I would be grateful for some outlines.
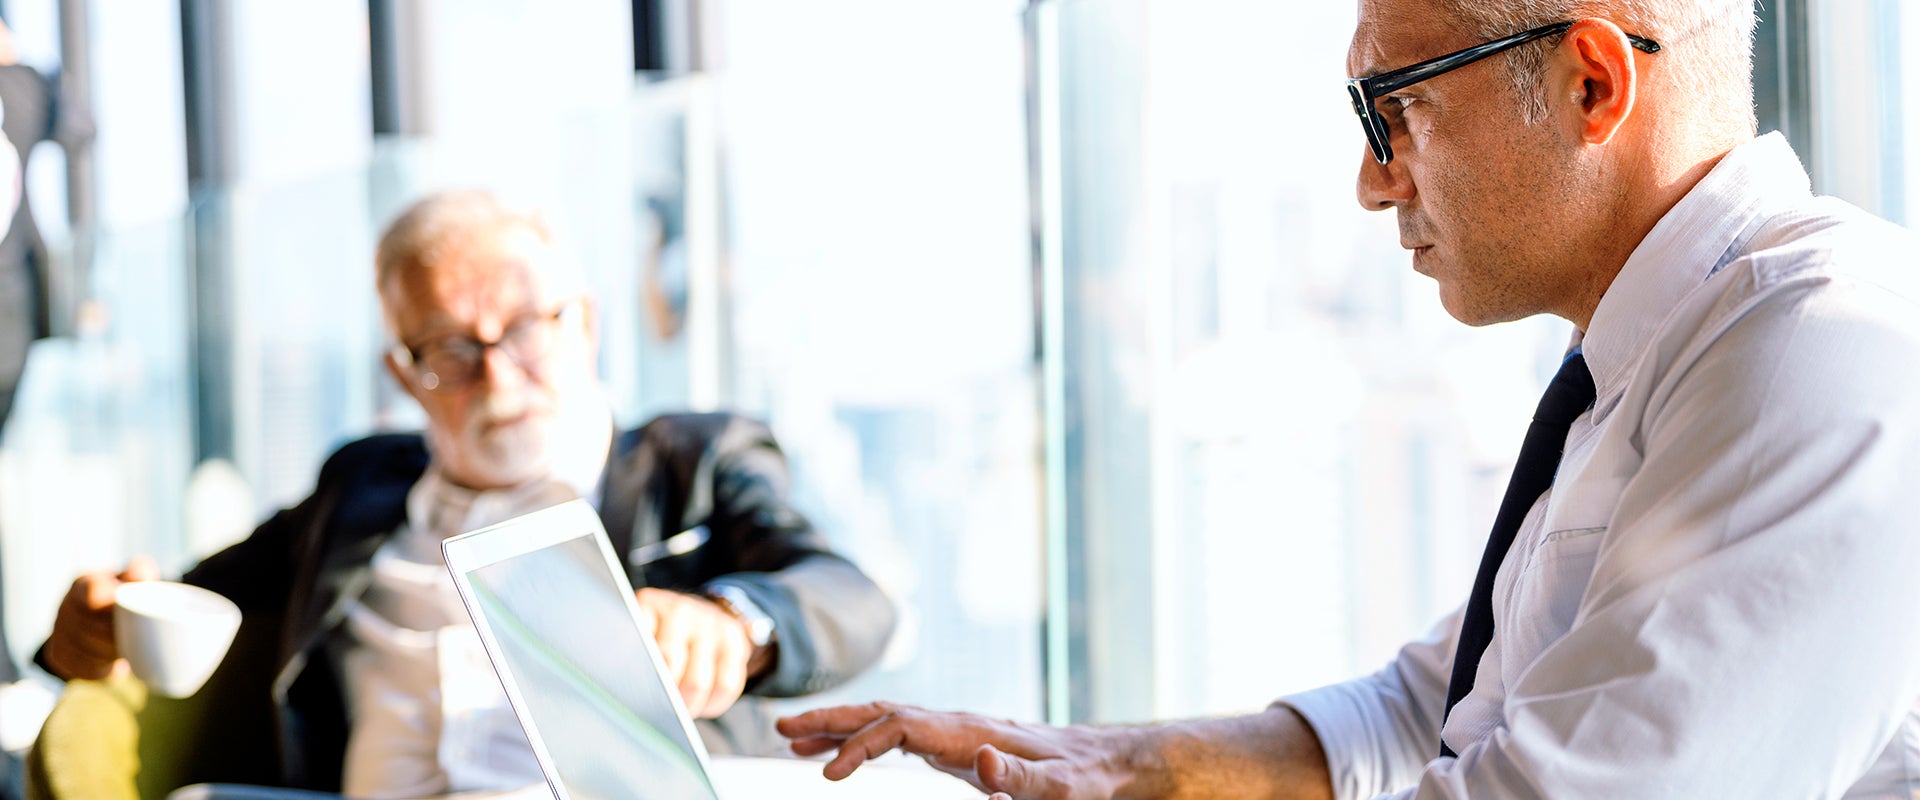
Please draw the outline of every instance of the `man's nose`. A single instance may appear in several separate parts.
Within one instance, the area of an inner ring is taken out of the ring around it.
[[[1391,209],[1412,199],[1415,193],[1414,186],[1402,160],[1398,159],[1384,165],[1378,163],[1369,147],[1362,146],[1363,155],[1356,186],[1357,199],[1364,209],[1377,211]]]
[[[529,377],[526,370],[503,346],[496,345],[485,348],[477,382],[496,387],[513,387],[526,381]]]

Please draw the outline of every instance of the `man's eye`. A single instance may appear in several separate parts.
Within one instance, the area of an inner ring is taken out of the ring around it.
[[[421,348],[421,356],[427,360],[448,359],[459,361],[470,360],[482,349],[478,342],[462,338],[452,338],[429,343]]]

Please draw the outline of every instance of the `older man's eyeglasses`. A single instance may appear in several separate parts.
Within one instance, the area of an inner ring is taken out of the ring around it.
[[[1375,105],[1378,98],[1530,42],[1564,33],[1575,24],[1571,20],[1547,25],[1427,60],[1410,66],[1367,78],[1351,78],[1347,84],[1354,111],[1359,118],[1376,161],[1382,165],[1392,162],[1393,152],[1390,145],[1391,125]],[[1632,47],[1650,54],[1659,52],[1663,47],[1652,40],[1627,34]]]
[[[391,352],[396,361],[413,372],[423,387],[429,391],[457,389],[478,379],[490,349],[498,347],[521,369],[533,371],[553,348],[560,331],[577,320],[583,302],[575,298],[553,310],[526,314],[513,319],[494,341],[483,341],[467,335],[454,335],[433,339],[417,345],[396,344]]]

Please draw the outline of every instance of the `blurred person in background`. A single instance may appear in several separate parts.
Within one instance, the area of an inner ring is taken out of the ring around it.
[[[1466,605],[1376,674],[1289,697],[1246,717],[1149,726],[1056,728],[882,704],[821,709],[779,723],[801,755],[834,753],[824,772],[837,780],[878,755],[902,748],[987,790],[1016,798],[1399,797],[1403,798],[1920,797],[1920,638],[1913,588],[1920,558],[1920,246],[1913,233],[1810,190],[1808,176],[1783,136],[1755,137],[1751,0],[1363,0],[1349,55],[1350,96],[1367,138],[1356,189],[1363,208],[1395,211],[1414,269],[1437,280],[1442,305],[1461,322],[1481,326],[1550,312],[1576,327],[1567,357],[1536,411]],[[1312,609],[1272,608],[1262,623],[1275,631]]]
[[[24,325],[34,339],[47,337],[51,331],[47,273],[51,258],[34,217],[32,204],[21,188],[26,163],[36,145],[49,140],[70,151],[87,143],[92,137],[92,123],[85,109],[60,97],[56,80],[18,61],[11,30],[0,20],[0,103],[6,108],[0,127],[12,152],[7,153],[16,202],[8,208],[10,221],[0,242],[0,296],[4,298],[10,328]],[[0,424],[7,418],[17,380],[25,359],[25,346],[8,337],[5,350],[0,350],[0,392]]]
[[[0,441],[4,441],[5,427],[31,342],[42,335],[34,325],[42,294],[36,290],[30,274],[10,263],[0,262]],[[22,192],[18,169],[20,161],[9,143],[0,142],[0,213],[5,213],[7,220],[0,225],[11,225],[13,206],[20,202]],[[4,592],[0,590],[0,721],[16,711],[9,708],[9,690],[22,676],[13,660],[4,629]],[[6,753],[0,753],[0,798],[12,798],[20,795],[22,770],[10,747]],[[0,122],[4,122],[5,99],[0,95]]]
[[[24,189],[25,165],[37,143],[53,140],[70,152],[91,138],[91,125],[84,109],[58,98],[57,82],[18,61],[11,30],[0,21],[0,133],[0,192],[6,199],[0,206],[0,285],[0,441],[4,441],[5,431],[33,342],[51,335],[50,258]],[[19,774],[11,754],[29,743],[37,720],[44,717],[51,700],[41,687],[19,680],[22,676],[13,659],[4,625],[4,591],[0,591],[0,748],[5,748],[7,772],[0,785],[17,790]],[[0,524],[0,538],[10,535]]]
[[[4,431],[26,363],[31,343],[51,334],[48,282],[49,256],[23,188],[25,164],[36,144],[52,140],[69,149],[81,145],[91,136],[91,126],[83,109],[59,101],[56,82],[30,66],[18,63],[11,29],[0,21],[0,131],[4,131],[5,149],[0,154],[0,184],[7,200],[0,208],[5,217],[0,238],[0,436]],[[20,677],[6,644],[4,627],[0,625],[0,683],[11,683]]]
[[[385,366],[428,414],[427,434],[380,434],[344,446],[325,463],[313,495],[262,524],[249,538],[190,569],[182,580],[216,590],[241,606],[244,621],[226,660],[193,702],[218,710],[199,740],[217,746],[218,766],[202,766],[194,780],[340,791],[357,798],[427,797],[469,791],[548,791],[530,748],[496,680],[449,680],[450,671],[492,671],[444,565],[439,543],[447,537],[578,497],[595,503],[617,550],[626,553],[642,614],[710,750],[763,755],[782,749],[760,698],[802,695],[839,685],[876,662],[894,627],[894,608],[878,588],[788,505],[785,459],[764,425],[727,414],[668,415],[621,434],[597,376],[595,308],[578,265],[556,253],[541,222],[477,191],[430,196],[401,215],[382,236],[377,253],[378,290],[393,346]],[[73,584],[38,661],[57,677],[102,679],[126,668],[114,651],[111,611],[116,586],[156,575],[152,563],[137,559],[126,572],[84,575]]]
[[[51,334],[48,276],[50,257],[22,185],[26,162],[37,143],[50,140],[69,150],[82,146],[92,138],[92,125],[86,110],[59,98],[55,80],[18,61],[11,30],[0,21],[0,105],[5,107],[0,122],[7,148],[0,159],[0,178],[7,188],[6,222],[0,244],[0,331],[0,428],[4,427],[26,359],[29,343]]]

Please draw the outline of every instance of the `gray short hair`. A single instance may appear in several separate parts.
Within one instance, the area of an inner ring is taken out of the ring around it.
[[[542,243],[552,244],[551,232],[537,213],[509,206],[487,190],[469,189],[433,193],[415,202],[390,223],[380,239],[375,253],[376,285],[389,329],[393,324],[390,294],[402,274],[436,267],[452,259],[469,257],[471,248],[487,246],[492,237],[517,228],[533,233]],[[584,284],[577,265],[567,258],[556,258],[554,264],[542,265],[543,269],[562,272],[547,276],[569,287]]]
[[[1479,40],[1489,40],[1560,21],[1593,18],[1611,19],[1627,32],[1662,43],[1663,78],[1658,85],[1694,94],[1698,108],[1725,124],[1742,124],[1749,135],[1756,129],[1752,79],[1753,35],[1756,19],[1753,0],[1440,0],[1440,5],[1463,32]],[[1544,119],[1548,105],[1542,80],[1548,46],[1538,42],[1514,50],[1504,63],[1514,91],[1522,100],[1523,116],[1530,122]]]
[[[402,272],[433,267],[479,241],[480,237],[517,227],[532,231],[543,241],[551,240],[547,228],[537,215],[509,208],[490,192],[476,188],[430,194],[411,205],[390,223],[380,239],[375,254],[377,288],[384,292]]]

